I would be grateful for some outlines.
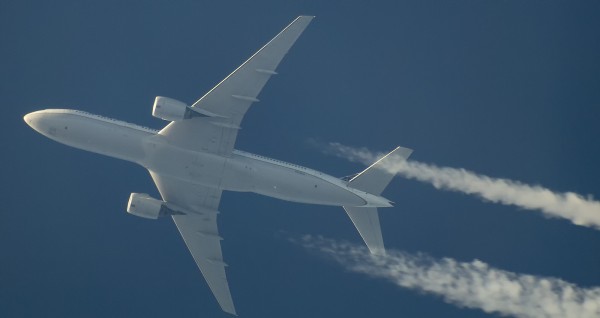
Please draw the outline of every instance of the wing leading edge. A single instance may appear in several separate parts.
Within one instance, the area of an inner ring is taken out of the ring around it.
[[[271,76],[276,74],[276,69],[285,55],[314,17],[310,16],[299,16],[270,41],[212,89],[191,106],[195,108],[199,108],[221,116],[230,118],[232,124],[239,125],[245,113],[251,104],[258,101],[257,97]]]
[[[215,153],[222,155],[229,155],[233,149],[240,125],[246,112],[253,102],[258,102],[257,97],[271,76],[277,74],[276,69],[285,55],[314,17],[310,16],[299,16],[276,36],[190,107],[207,116],[194,118],[170,123],[158,133],[164,136],[172,143],[189,149]]]

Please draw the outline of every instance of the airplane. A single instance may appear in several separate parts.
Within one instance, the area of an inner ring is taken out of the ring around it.
[[[145,193],[131,193],[127,207],[127,213],[150,220],[169,215],[173,220],[214,296],[223,311],[237,316],[226,275],[217,223],[218,209],[222,191],[251,192],[288,201],[320,205],[343,206],[372,254],[385,254],[377,207],[392,207],[392,202],[380,195],[394,176],[383,168],[391,158],[408,158],[413,150],[399,146],[360,173],[340,179],[312,169],[235,149],[235,142],[243,117],[251,105],[259,101],[257,97],[268,80],[277,73],[276,69],[285,55],[314,17],[310,16],[299,16],[251,57],[192,105],[166,97],[156,97],[152,111],[153,116],[170,122],[161,131],[77,110],[63,109],[47,109],[26,114],[23,119],[29,126],[46,137],[69,146],[135,163],[148,170],[162,198],[156,199]]]

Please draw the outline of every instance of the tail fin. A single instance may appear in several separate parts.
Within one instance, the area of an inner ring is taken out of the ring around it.
[[[374,163],[349,181],[349,186],[375,195],[380,195],[390,182],[395,174],[392,173],[385,169],[385,165],[390,163],[393,160],[405,160],[409,157],[413,150],[408,148],[398,147]]]
[[[376,195],[380,195],[390,182],[394,176],[394,174],[385,169],[385,165],[390,163],[394,159],[406,160],[413,151],[407,148],[398,147],[391,152],[377,161],[362,172],[357,175],[349,181],[349,186]],[[351,207],[345,206],[343,207],[351,219],[372,254],[379,255],[385,255],[385,251],[378,214],[377,208],[371,207]]]

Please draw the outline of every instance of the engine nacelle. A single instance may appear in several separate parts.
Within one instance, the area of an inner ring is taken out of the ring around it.
[[[127,212],[136,216],[151,219],[156,219],[160,216],[167,214],[165,210],[166,206],[164,201],[158,200],[151,197],[147,194],[139,193],[131,193],[128,204],[127,208]]]
[[[191,118],[193,117],[195,113],[193,110],[189,109],[188,105],[180,101],[171,98],[165,97],[157,96],[154,103],[152,113],[153,116],[164,120],[171,121],[178,121]]]

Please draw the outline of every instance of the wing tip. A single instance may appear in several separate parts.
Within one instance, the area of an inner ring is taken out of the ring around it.
[[[235,308],[229,309],[222,308],[223,311],[231,315],[238,317],[238,315],[235,310]]]

